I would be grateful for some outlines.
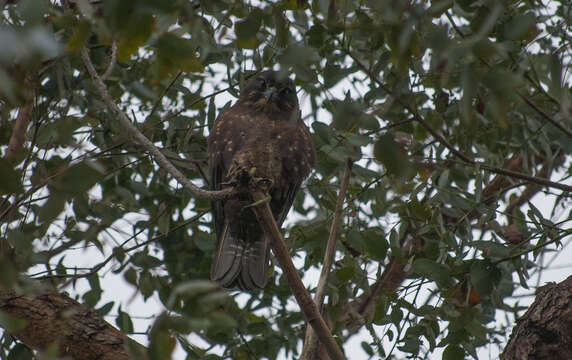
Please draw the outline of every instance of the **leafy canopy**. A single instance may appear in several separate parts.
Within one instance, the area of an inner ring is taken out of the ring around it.
[[[280,351],[297,358],[306,324],[277,268],[263,294],[237,296],[222,291],[206,280],[214,243],[208,203],[185,192],[121,128],[115,116],[99,96],[78,52],[86,46],[114,101],[161,150],[195,183],[207,186],[206,139],[211,123],[238,91],[248,71],[277,67],[291,72],[302,98],[304,119],[311,127],[318,157],[317,168],[296,200],[286,237],[301,274],[321,267],[341,175],[348,157],[354,163],[335,260],[329,280],[327,312],[340,343],[361,328],[368,330],[361,350],[372,358],[397,353],[422,357],[440,347],[446,360],[476,355],[478,348],[506,342],[508,324],[496,321],[495,313],[521,311],[510,298],[518,288],[527,288],[529,273],[538,269],[538,256],[555,250],[570,231],[570,191],[537,183],[538,177],[570,185],[570,83],[569,72],[572,8],[569,1],[411,1],[305,0],[272,1],[22,0],[3,4],[0,44],[1,143],[4,154],[28,106],[33,106],[23,144],[10,159],[0,159],[1,282],[5,287],[31,282],[17,278],[17,273],[48,280],[62,291],[70,291],[102,315],[114,315],[115,324],[126,334],[146,330],[134,325],[127,301],[102,302],[114,297],[99,280],[118,275],[127,280],[126,291],[144,299],[157,295],[165,311],[147,329],[151,359],[167,359],[178,342],[190,358],[274,359]],[[26,352],[5,336],[1,354]],[[499,167],[531,177],[501,177]],[[372,305],[364,312],[355,309],[367,298]],[[401,270],[384,279],[391,263]],[[188,334],[200,335],[201,342],[191,341]],[[312,291],[317,280],[306,283]]]

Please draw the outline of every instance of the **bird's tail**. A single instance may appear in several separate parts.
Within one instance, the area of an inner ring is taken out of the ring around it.
[[[266,284],[268,275],[269,259],[269,249],[268,242],[257,225],[250,227],[249,231],[241,228],[239,232],[226,220],[223,229],[218,236],[216,250],[211,268],[211,280],[218,282],[222,286],[226,288],[238,288],[249,291],[262,289]]]

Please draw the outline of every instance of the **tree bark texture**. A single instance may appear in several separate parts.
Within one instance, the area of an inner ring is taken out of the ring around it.
[[[514,328],[509,341],[501,357],[502,360],[540,359],[567,360],[572,358],[572,275],[559,284],[549,284],[538,289],[535,300],[524,315],[518,321]]]
[[[21,295],[11,290],[0,290],[0,312],[16,318],[26,320],[26,327],[11,334],[32,349],[42,350],[53,344],[57,344],[61,356],[66,356],[76,359],[121,360],[131,358],[126,343],[136,343],[105,321],[97,313],[65,295],[52,292],[46,292],[33,295]]]

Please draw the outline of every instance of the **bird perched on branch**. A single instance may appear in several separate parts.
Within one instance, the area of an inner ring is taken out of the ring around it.
[[[295,87],[290,79],[278,72],[264,71],[251,78],[244,87],[236,104],[216,118],[208,140],[208,150],[212,190],[218,190],[228,187],[248,188],[253,182],[266,184],[271,209],[277,224],[281,226],[294,200],[300,186],[310,173],[315,161],[315,154],[309,131],[301,119]],[[253,202],[247,190],[236,196],[225,200],[213,201],[212,206],[217,243],[211,270],[211,279],[228,288],[238,288],[249,291],[261,289],[266,285],[268,277],[270,242],[265,237],[251,209]]]

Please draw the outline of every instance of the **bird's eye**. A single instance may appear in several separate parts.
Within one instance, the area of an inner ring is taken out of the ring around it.
[[[257,79],[260,88],[266,88],[266,80],[263,78],[261,77]]]

